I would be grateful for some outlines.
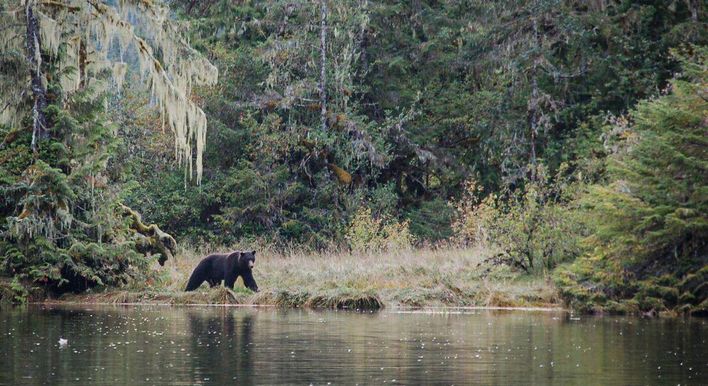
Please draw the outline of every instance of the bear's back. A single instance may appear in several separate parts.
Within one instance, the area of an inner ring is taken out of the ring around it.
[[[206,257],[202,260],[201,264],[205,264],[211,272],[217,272],[221,275],[225,276],[227,272],[235,272],[238,268],[238,259],[233,259],[233,261],[230,261],[229,256],[233,254],[233,251],[228,253],[217,253],[211,254]]]

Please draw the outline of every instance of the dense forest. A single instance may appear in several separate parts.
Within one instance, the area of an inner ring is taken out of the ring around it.
[[[268,245],[271,249],[375,251],[384,257],[388,250],[404,248],[480,248],[485,251],[484,267],[507,266],[520,274],[550,277],[567,305],[582,310],[707,313],[708,309],[708,155],[707,25],[704,3],[698,0],[446,0],[351,0],[61,1],[0,1],[0,234],[1,298],[22,299],[34,291],[61,292],[120,287],[150,277],[154,260],[162,264],[186,245]]]

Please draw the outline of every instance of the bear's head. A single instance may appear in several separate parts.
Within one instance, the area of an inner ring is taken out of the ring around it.
[[[252,251],[246,252],[241,252],[239,258],[239,266],[241,267],[244,283],[248,288],[255,292],[259,292],[258,287],[251,273],[251,271],[255,264],[255,256],[256,250]]]
[[[256,251],[254,250],[252,251],[244,251],[240,252],[239,259],[239,266],[241,269],[245,269],[252,270],[255,264],[255,257]]]
[[[252,275],[252,270],[255,264],[255,255],[256,251],[235,251],[230,253],[227,257],[229,265],[229,270],[234,270],[233,273],[235,273],[243,278],[245,286],[255,292],[259,292],[258,287]]]

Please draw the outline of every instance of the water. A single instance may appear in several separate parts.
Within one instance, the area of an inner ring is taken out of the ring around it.
[[[460,384],[654,385],[708,385],[708,346],[706,342],[707,321],[700,319],[651,320],[634,318],[592,317],[571,318],[566,313],[477,311],[434,313],[400,313],[389,311],[374,313],[294,311],[224,307],[93,306],[71,307],[30,306],[0,309],[0,385],[27,384],[171,384]],[[59,338],[67,339],[66,345],[59,345]]]

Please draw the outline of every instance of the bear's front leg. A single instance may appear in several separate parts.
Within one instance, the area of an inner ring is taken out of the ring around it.
[[[242,277],[244,281],[245,286],[255,292],[259,292],[258,287],[254,278],[251,271],[249,270],[242,274]]]

